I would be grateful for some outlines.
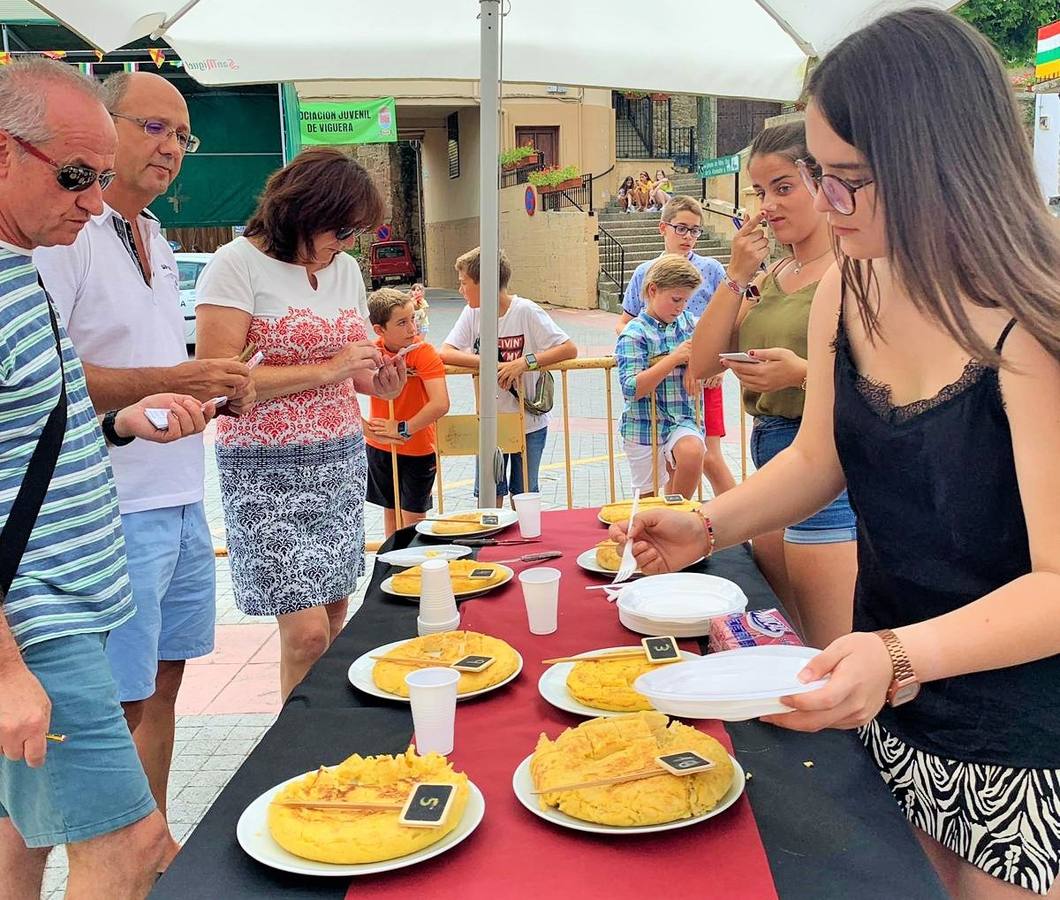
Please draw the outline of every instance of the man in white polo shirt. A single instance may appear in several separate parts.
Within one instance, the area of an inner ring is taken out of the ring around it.
[[[253,405],[254,393],[247,366],[234,360],[188,361],[184,336],[177,264],[156,220],[145,208],[166,190],[179,171],[185,153],[197,149],[184,99],[167,80],[150,73],[120,73],[104,83],[104,98],[119,137],[114,180],[105,194],[103,214],[94,216],[71,246],[39,249],[33,259],[83,362],[93,405],[100,411],[126,406],[129,400],[165,390],[188,394],[204,402],[219,395],[229,397],[227,411],[237,414]],[[111,632],[106,648],[125,713],[158,807],[165,814],[167,784],[173,748],[176,699],[186,660],[211,653],[214,644],[215,565],[212,541],[203,507],[204,453],[201,437],[160,446],[141,441],[110,448],[137,612],[133,618]],[[171,856],[179,849],[171,837]]]

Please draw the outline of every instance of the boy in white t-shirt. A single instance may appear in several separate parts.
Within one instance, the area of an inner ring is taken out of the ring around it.
[[[518,401],[515,391],[516,380],[521,378],[524,397],[533,398],[537,388],[539,368],[577,357],[577,349],[570,339],[536,303],[508,292],[511,268],[506,253],[499,251],[498,348],[498,413],[518,413]],[[455,264],[461,293],[467,304],[439,351],[442,361],[449,365],[479,368],[480,332],[480,255],[477,247],[458,258]],[[525,416],[528,486],[523,485],[521,454],[505,455],[505,474],[496,486],[497,504],[506,495],[539,490],[538,475],[550,414],[536,415],[527,412]]]

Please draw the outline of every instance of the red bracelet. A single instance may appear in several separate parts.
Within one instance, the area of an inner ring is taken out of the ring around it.
[[[715,549],[715,536],[713,526],[710,517],[702,514],[700,514],[707,537],[709,545],[708,552],[704,555],[709,558],[713,553]]]

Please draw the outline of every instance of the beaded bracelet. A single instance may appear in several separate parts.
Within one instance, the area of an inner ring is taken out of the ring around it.
[[[709,558],[713,553],[715,549],[715,545],[716,541],[712,522],[709,516],[703,515],[701,512],[700,517],[703,523],[704,528],[706,532],[709,545],[708,550],[705,556]]]

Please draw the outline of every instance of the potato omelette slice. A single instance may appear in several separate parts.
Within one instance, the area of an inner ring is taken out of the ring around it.
[[[639,501],[638,509],[642,510],[660,508],[690,512],[698,510],[701,504],[695,500],[687,500],[677,503],[667,503],[663,497],[642,497]],[[628,520],[632,509],[632,501],[621,501],[602,506],[599,513],[599,519],[608,524]]]
[[[627,712],[653,709],[647,698],[633,689],[632,684],[640,676],[666,663],[656,664],[650,663],[645,656],[640,657],[610,660],[597,662],[584,661],[575,663],[567,677],[566,686],[572,697],[584,705],[603,710]]]
[[[504,581],[508,576],[511,570],[502,565],[470,559],[449,560],[448,565],[454,593],[458,595],[491,587]],[[420,595],[422,582],[422,566],[416,566],[393,575],[391,580],[392,588],[395,593],[411,597]],[[488,570],[492,573],[487,577],[470,578],[470,574],[475,570]]]
[[[566,730],[553,741],[542,733],[530,763],[531,776],[536,790],[546,789],[539,797],[543,809],[553,808],[580,820],[615,826],[639,826],[660,824],[699,815],[715,807],[731,786],[735,771],[727,751],[717,740],[676,720],[668,723],[667,716],[657,712],[641,712],[615,717],[593,719]],[[549,785],[558,787],[626,774],[653,766],[656,756],[690,750],[715,762],[712,770],[678,777],[662,770],[660,775],[636,781],[549,793]]]
[[[402,857],[436,843],[456,828],[461,820],[470,795],[467,776],[454,770],[444,757],[433,753],[420,757],[411,748],[402,755],[362,757],[355,754],[335,767],[319,769],[285,786],[270,802],[267,817],[270,834],[281,847],[302,858],[337,864],[363,864]],[[280,805],[277,801],[337,801],[349,803],[403,803],[417,783],[453,783],[458,786],[452,807],[444,823],[438,828],[407,827],[399,823],[400,810],[346,810],[297,808]]]
[[[491,656],[495,661],[480,672],[461,672],[458,687],[458,694],[468,693],[488,688],[506,679],[518,668],[519,658],[515,650],[503,640],[475,632],[465,631],[451,631],[416,638],[404,643],[385,654],[383,659],[377,660],[372,672],[373,681],[380,689],[402,697],[409,696],[404,678],[415,667],[407,664],[387,662],[385,657],[395,657],[403,659],[422,659],[441,665],[454,662],[468,655]]]

